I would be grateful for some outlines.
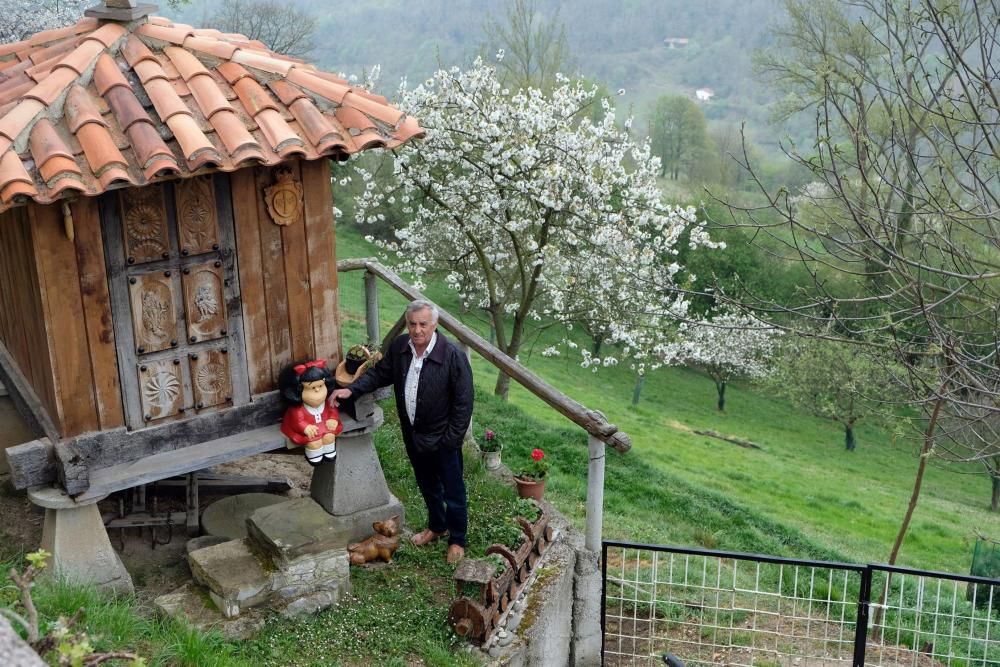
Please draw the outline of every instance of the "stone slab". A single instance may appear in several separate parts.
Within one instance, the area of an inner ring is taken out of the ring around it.
[[[153,604],[160,613],[170,617],[177,618],[198,629],[219,631],[226,637],[232,639],[241,639],[249,637],[258,631],[265,621],[265,615],[255,610],[245,611],[235,618],[229,619],[225,618],[205,590],[190,581],[177,589],[155,598]]]
[[[202,514],[201,523],[203,532],[208,535],[225,538],[229,540],[241,539],[247,537],[247,531],[246,522],[250,515],[259,508],[283,502],[287,499],[279,495],[264,493],[244,493],[229,496],[221,499],[208,506]]]
[[[195,580],[207,588],[225,616],[230,617],[237,615],[241,609],[252,606],[265,600],[271,591],[271,575],[256,553],[253,553],[245,540],[233,540],[225,543],[196,550],[187,556]]]
[[[107,497],[107,494],[98,496],[91,499],[79,502],[67,494],[65,490],[60,487],[48,486],[31,487],[28,491],[28,497],[35,505],[49,509],[57,510],[81,508],[93,505]]]
[[[224,543],[231,540],[224,537],[209,535],[204,535],[187,540],[185,546],[185,550],[187,554],[189,554],[197,550]]]
[[[351,522],[342,518],[332,516],[311,498],[300,498],[257,509],[249,518],[247,522],[249,537],[278,567],[283,568],[301,556],[339,549],[344,549],[351,540]]]
[[[0,665],[8,665],[14,667],[45,667],[46,664],[37,654],[13,629],[5,617],[0,616]]]
[[[329,513],[336,516],[352,515],[357,512],[384,505],[389,502],[390,494],[375,448],[372,433],[359,433],[340,436],[337,441],[337,455],[335,459],[322,463],[314,469],[311,485],[311,497]]]

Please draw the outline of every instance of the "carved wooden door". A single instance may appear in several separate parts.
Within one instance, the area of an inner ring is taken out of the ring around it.
[[[226,175],[216,174],[110,193],[101,199],[110,288],[127,427],[135,429],[248,402],[249,394],[233,237],[232,204]]]

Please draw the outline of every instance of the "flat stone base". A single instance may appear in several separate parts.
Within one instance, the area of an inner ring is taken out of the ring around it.
[[[110,542],[95,500],[88,504],[77,504],[61,490],[51,488],[29,489],[29,497],[35,504],[46,508],[41,547],[52,554],[51,572],[73,582],[92,584],[101,589],[130,593],[135,592],[130,576]]]
[[[241,493],[223,498],[210,504],[202,514],[201,525],[203,532],[208,535],[226,538],[228,540],[241,539],[247,537],[246,520],[254,511],[262,507],[284,502],[288,499],[280,495],[265,493]]]
[[[221,632],[228,639],[239,639],[248,638],[259,630],[266,621],[266,615],[256,610],[243,610],[239,617],[229,619],[225,618],[205,590],[193,582],[188,582],[176,590],[158,597],[153,602],[154,606],[161,614],[183,620],[189,625],[202,630],[213,630]]]
[[[241,609],[254,606],[266,600],[272,591],[271,581],[272,577],[258,557],[252,552],[244,540],[233,540],[225,543],[196,550],[189,554],[188,559],[194,579],[206,587],[212,600],[225,617],[232,618],[239,615]]]

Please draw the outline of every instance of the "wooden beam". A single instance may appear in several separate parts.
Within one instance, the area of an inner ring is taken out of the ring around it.
[[[66,490],[67,494],[74,496],[87,491],[90,485],[89,470],[84,459],[72,442],[66,441],[59,441],[54,446],[58,481]]]
[[[622,452],[628,451],[631,447],[630,437],[608,421],[601,413],[587,408],[559,391],[484,339],[445,310],[439,308],[439,323],[459,340],[475,350],[488,361],[572,421],[603,442]],[[374,259],[350,259],[337,262],[338,271],[367,270],[377,275],[389,285],[411,300],[428,298],[406,282],[397,274]]]
[[[57,477],[54,448],[49,438],[42,438],[5,449],[11,476],[11,482],[15,489],[22,490],[30,487],[55,482]]]

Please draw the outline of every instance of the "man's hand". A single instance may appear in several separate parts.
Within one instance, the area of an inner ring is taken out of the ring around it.
[[[311,439],[315,438],[318,434],[319,430],[317,426],[313,424],[305,426],[304,432],[306,436]]]
[[[349,399],[352,395],[353,392],[347,388],[341,388],[336,390],[332,393],[330,397],[330,402],[335,406],[339,406],[339,399]]]

